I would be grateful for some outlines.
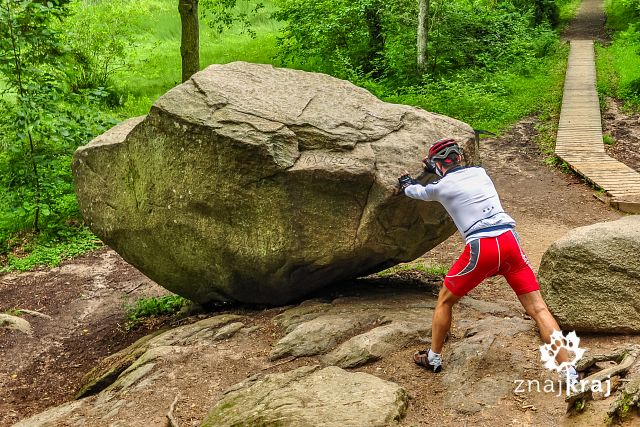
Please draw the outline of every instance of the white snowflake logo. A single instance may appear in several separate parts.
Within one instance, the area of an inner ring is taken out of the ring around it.
[[[551,335],[551,343],[540,346],[541,360],[544,362],[547,369],[554,370],[560,372],[569,368],[569,366],[574,366],[583,356],[586,350],[579,347],[580,339],[576,334],[575,331],[568,333],[565,337],[561,331],[555,331],[555,329]],[[564,349],[569,353],[570,360],[558,364],[556,357],[561,350]],[[572,354],[574,358],[570,358]]]

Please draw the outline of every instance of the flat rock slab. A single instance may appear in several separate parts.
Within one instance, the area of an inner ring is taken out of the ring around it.
[[[451,345],[445,356],[442,382],[446,387],[444,402],[445,407],[465,414],[476,413],[510,395],[513,390],[514,379],[522,378],[524,371],[525,349],[520,349],[513,343],[515,335],[533,332],[534,322],[516,318],[501,318],[489,317],[475,322],[461,321],[459,327],[465,329],[465,338]],[[489,372],[499,372],[499,375],[489,376]]]
[[[414,321],[396,321],[386,325],[380,326],[353,337],[342,344],[322,359],[324,363],[345,368],[352,368],[381,359],[409,345],[418,343],[431,333],[431,319],[414,319]]]
[[[285,336],[275,343],[270,354],[270,361],[289,356],[308,356],[327,355],[322,357],[322,363],[344,367],[354,367],[378,360],[410,345],[416,345],[425,342],[425,338],[430,335],[435,298],[424,290],[375,289],[378,291],[362,296],[347,296],[334,299],[331,303],[315,301],[307,301],[274,317],[274,323],[285,332]]]
[[[587,332],[610,333],[640,333],[640,249],[640,216],[628,216],[616,221],[595,224],[574,229],[552,244],[544,254],[538,274],[542,293],[549,308],[563,329]]]
[[[338,343],[362,329],[371,326],[380,321],[380,317],[375,313],[358,313],[349,315],[325,314],[300,324],[283,338],[275,344],[273,349],[269,356],[271,361],[287,356],[309,356],[321,354],[335,347]]]
[[[285,373],[252,378],[231,388],[209,413],[201,426],[208,427],[273,425],[299,427],[331,426],[344,427],[389,426],[403,419],[408,403],[408,396],[404,389],[396,384],[365,373],[352,373],[336,367],[329,367],[322,369],[317,366],[299,368]]]

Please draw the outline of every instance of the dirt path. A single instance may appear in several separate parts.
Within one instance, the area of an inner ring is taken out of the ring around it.
[[[605,22],[605,17],[602,0],[583,0],[574,20],[567,26],[563,32],[563,40],[589,40],[606,41]]]
[[[4,329],[0,329],[0,411],[0,425],[8,425],[24,417],[72,398],[81,377],[103,357],[124,347],[158,326],[152,325],[128,332],[122,327],[125,319],[124,305],[144,296],[160,295],[168,292],[148,279],[126,263],[114,252],[105,248],[74,260],[54,269],[20,274],[8,274],[0,277],[0,312],[12,309],[25,309],[34,310],[51,317],[50,319],[25,315],[24,318],[31,322],[34,332],[32,336]]]

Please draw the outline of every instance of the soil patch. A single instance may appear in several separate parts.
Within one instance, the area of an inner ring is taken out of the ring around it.
[[[149,332],[173,321],[167,318],[160,318],[127,332],[124,327],[125,315],[124,305],[144,296],[155,296],[168,293],[125,262],[110,249],[104,248],[68,262],[57,268],[18,274],[6,274],[0,278],[0,312],[15,309],[35,310],[52,318],[22,315],[33,326],[33,336],[28,336],[16,331],[0,329],[0,387],[3,391],[0,401],[0,425],[8,425],[24,417],[71,399],[83,375],[95,365],[98,360],[128,345]]]
[[[606,18],[604,12],[602,0],[583,0],[575,17],[572,21],[564,30],[562,36],[566,40],[597,40],[603,42],[607,41],[607,36],[604,25]]]
[[[640,115],[636,112],[630,112],[624,109],[622,102],[608,97],[606,109],[602,116],[603,128],[603,134],[611,136],[608,140],[611,144],[606,143],[607,139],[605,136],[605,149],[606,153],[640,173]]]

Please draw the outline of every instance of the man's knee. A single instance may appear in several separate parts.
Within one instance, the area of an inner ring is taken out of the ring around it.
[[[549,312],[548,308],[541,295],[539,291],[534,291],[529,293],[523,294],[518,296],[527,314],[533,318],[537,319],[545,315]]]
[[[437,305],[442,306],[447,306],[451,307],[452,306],[459,301],[461,297],[459,297],[454,294],[445,286],[443,286],[439,293]]]
[[[537,319],[549,313],[548,307],[544,301],[540,300],[530,305],[526,308],[527,314],[534,319]]]

